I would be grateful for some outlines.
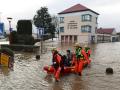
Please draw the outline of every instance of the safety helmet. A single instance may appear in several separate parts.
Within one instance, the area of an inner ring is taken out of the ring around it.
[[[75,43],[74,47],[75,46],[76,47],[80,47],[80,44],[79,43]]]
[[[57,51],[57,49],[58,48],[54,47],[50,50],[53,51]]]

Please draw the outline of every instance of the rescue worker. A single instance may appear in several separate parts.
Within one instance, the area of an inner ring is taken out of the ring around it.
[[[82,52],[84,55],[84,60],[86,60],[89,65],[91,61],[89,58],[91,53],[91,51],[89,47],[86,46],[88,45],[85,45]],[[86,53],[83,53],[84,52]]]
[[[52,50],[53,59],[52,57],[52,63],[54,64],[52,64],[55,69],[54,75],[57,82],[58,81],[59,81],[60,74],[61,70],[62,72],[64,68],[63,66],[62,59],[62,54],[61,56],[55,48]]]
[[[62,61],[62,57],[58,52],[56,48],[53,48],[52,51],[52,64],[56,70],[60,65],[61,67],[62,62],[60,61]]]
[[[76,59],[79,60],[80,60],[81,53],[82,47],[80,47],[79,43],[76,43],[75,45],[75,49]]]
[[[84,47],[86,53],[89,58],[90,56],[89,51],[90,49],[86,44]]]
[[[76,58],[75,71],[77,73],[80,75],[81,75],[82,69],[82,63],[81,58],[82,60],[83,56],[81,53],[82,47],[80,47],[79,43],[76,43],[75,46],[75,50]]]

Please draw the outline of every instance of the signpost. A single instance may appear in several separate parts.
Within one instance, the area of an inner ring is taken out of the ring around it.
[[[12,43],[11,32],[12,32],[11,23],[12,18],[10,17],[6,18],[8,19],[9,25],[9,30],[10,32],[9,39],[10,45]]]
[[[44,28],[38,28],[37,31],[37,37],[39,38],[43,37],[41,36],[44,35]]]
[[[42,48],[43,50],[43,38],[44,32],[44,28],[39,28],[37,29],[38,31],[37,35],[39,35],[37,37],[41,39],[41,54],[43,52]]]

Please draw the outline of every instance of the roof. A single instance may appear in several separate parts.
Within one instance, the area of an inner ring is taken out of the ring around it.
[[[112,28],[99,28],[98,30],[97,28],[97,33],[100,34],[112,34],[112,32],[116,29]]]
[[[66,9],[63,11],[57,14],[63,14],[76,12],[86,11],[90,11],[98,15],[100,15],[98,13],[80,4],[77,4],[73,6],[67,9]]]

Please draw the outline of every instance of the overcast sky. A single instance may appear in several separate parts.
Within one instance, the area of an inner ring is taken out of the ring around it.
[[[50,14],[53,15],[58,13],[74,5],[79,3],[95,11],[100,14],[98,18],[99,18],[98,25],[98,27],[109,28],[116,28],[116,31],[119,32],[120,32],[120,4],[120,0],[0,0],[0,11],[1,21],[5,23],[6,30],[8,28],[8,24],[7,17],[11,17],[13,18],[12,23],[12,28],[13,26],[15,30],[17,20],[22,19],[32,19],[38,9],[43,6],[47,6]]]

